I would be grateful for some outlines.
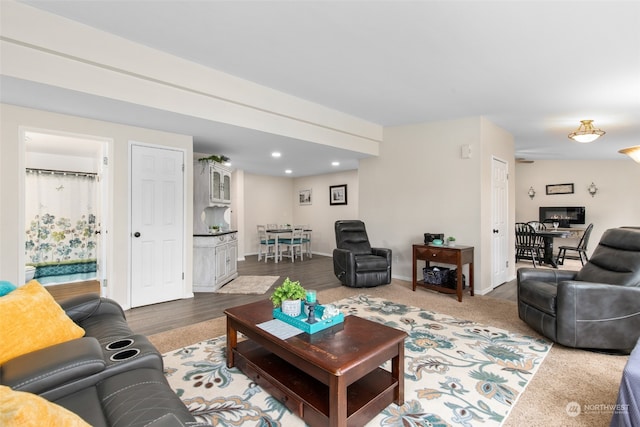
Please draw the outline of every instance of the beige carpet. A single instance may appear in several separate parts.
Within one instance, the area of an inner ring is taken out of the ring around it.
[[[627,356],[616,356],[566,348],[555,344],[546,359],[503,425],[510,427],[533,426],[586,426],[601,427],[609,425],[612,414],[605,405],[615,404],[619,384]],[[326,303],[361,293],[428,309],[460,318],[498,327],[514,332],[537,335],[518,318],[517,307],[514,302],[481,296],[470,297],[467,292],[460,304],[454,296],[419,289],[414,293],[409,282],[393,280],[392,284],[374,288],[358,289],[342,287],[320,292],[318,296],[319,302]],[[162,353],[227,333],[224,317],[216,319],[150,336],[151,340]],[[566,407],[574,402],[579,405],[582,413],[573,417],[568,415]]]
[[[239,276],[216,291],[216,293],[235,294],[264,294],[274,283],[280,276]]]

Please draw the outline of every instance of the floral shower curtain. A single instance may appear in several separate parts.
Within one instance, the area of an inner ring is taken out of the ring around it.
[[[95,232],[98,228],[96,216],[98,189],[98,181],[94,174],[51,171],[27,170],[26,179],[26,201],[25,205],[26,221],[26,264],[36,266],[35,278],[43,284],[60,283],[96,278],[97,236]]]

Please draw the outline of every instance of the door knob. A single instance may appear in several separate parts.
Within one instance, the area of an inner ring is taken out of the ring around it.
[[[139,238],[141,235],[141,233],[139,232],[135,232],[134,235],[134,237]]]
[[[499,233],[499,230],[497,229],[493,229],[493,233],[495,234]]]

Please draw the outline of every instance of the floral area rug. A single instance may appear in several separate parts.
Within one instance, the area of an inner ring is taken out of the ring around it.
[[[334,302],[347,315],[355,315],[406,331],[409,335],[405,341],[405,403],[401,406],[391,404],[366,425],[369,426],[500,426],[550,350],[552,344],[547,341],[405,305],[362,295]],[[226,337],[222,336],[164,354],[165,372],[170,384],[197,419],[219,426],[305,426],[306,424],[235,368],[226,368]],[[389,369],[389,362],[382,368]]]

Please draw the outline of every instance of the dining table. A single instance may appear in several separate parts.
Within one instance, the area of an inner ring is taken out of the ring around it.
[[[543,238],[544,244],[543,253],[543,257],[542,262],[550,265],[554,268],[558,268],[557,264],[553,258],[553,238],[566,238],[571,236],[571,232],[562,230],[539,230],[535,232],[535,233]]]
[[[274,258],[276,263],[278,263],[280,257],[279,240],[280,236],[285,235],[290,235],[294,229],[290,228],[279,228],[277,229],[267,229],[266,232],[269,235],[273,235],[275,238],[275,254]],[[313,230],[309,229],[302,230],[306,233],[309,233]]]

